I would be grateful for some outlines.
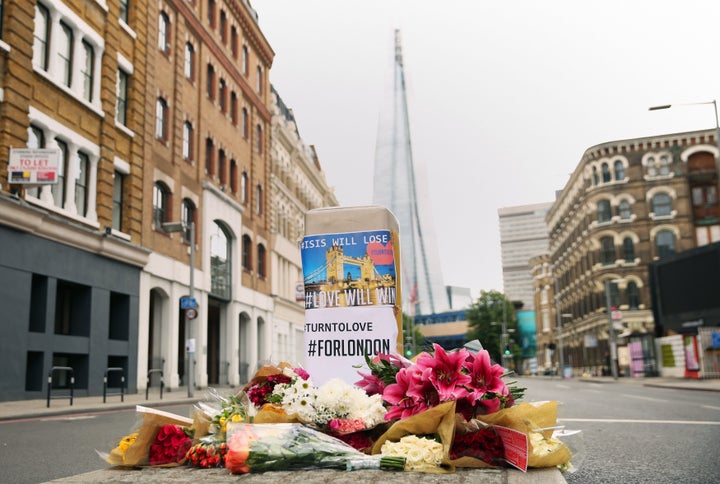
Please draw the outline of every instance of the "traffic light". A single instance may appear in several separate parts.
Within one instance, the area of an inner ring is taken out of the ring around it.
[[[504,354],[506,355],[510,355],[511,353],[510,345],[508,344],[505,345]]]
[[[405,346],[405,356],[408,357],[412,356],[412,346],[410,343],[406,343]]]

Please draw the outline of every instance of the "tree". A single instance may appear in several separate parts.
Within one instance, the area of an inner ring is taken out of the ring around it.
[[[514,330],[518,327],[515,312],[515,304],[498,291],[491,290],[489,291],[481,291],[479,298],[472,304],[467,313],[468,331],[467,336],[468,340],[478,339],[485,349],[489,352],[492,359],[496,362],[502,362],[502,352],[504,352],[504,344],[502,338],[502,332],[503,316],[507,324],[507,330]],[[507,343],[511,342],[508,337]]]

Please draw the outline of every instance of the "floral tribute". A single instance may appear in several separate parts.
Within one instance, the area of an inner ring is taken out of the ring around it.
[[[192,446],[187,453],[188,464],[195,467],[202,468],[225,467],[225,456],[227,452],[227,444],[224,442],[217,444],[210,442],[200,441]]]
[[[186,455],[192,444],[192,440],[183,428],[172,424],[168,424],[161,427],[153,443],[150,448],[149,457],[149,461],[151,465],[159,465],[181,463],[185,461]]]
[[[380,394],[388,406],[385,420],[403,419],[422,412],[443,402],[457,401],[456,411],[468,420],[480,415],[496,412],[501,409],[511,407],[517,399],[522,397],[524,389],[508,386],[502,379],[507,375],[502,366],[492,363],[488,352],[483,350],[475,354],[464,348],[449,352],[445,351],[441,346],[433,344],[434,354],[422,353],[418,356],[415,363],[391,355],[379,354],[374,361],[367,361],[371,374],[359,373],[363,378],[356,383],[370,395]]]

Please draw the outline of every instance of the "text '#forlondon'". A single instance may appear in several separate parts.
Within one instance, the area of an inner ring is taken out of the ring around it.
[[[312,339],[307,342],[307,356],[312,357],[318,356],[323,357],[359,356],[370,355],[374,355],[380,353],[390,354],[391,343],[389,339],[352,339],[348,340],[328,339]]]

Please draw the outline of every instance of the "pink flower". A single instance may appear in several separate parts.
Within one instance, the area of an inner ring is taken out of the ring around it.
[[[398,418],[406,418],[420,412],[416,408],[416,403],[408,393],[408,389],[413,385],[412,379],[412,375],[405,367],[397,373],[396,378],[397,383],[388,385],[383,392],[383,399],[391,405],[385,416],[385,420],[392,420]]]
[[[367,374],[358,371],[358,374],[362,376],[362,379],[356,382],[355,381],[355,385],[363,389],[369,395],[382,394],[386,386],[386,384],[377,376],[373,374]]]
[[[306,381],[308,380],[310,376],[308,372],[302,368],[297,367],[299,368],[294,368],[293,371],[301,378]]]
[[[419,356],[416,363],[418,367],[422,370],[429,368],[432,370],[429,375],[429,379],[433,384],[437,391],[441,402],[455,400],[467,396],[467,390],[462,386],[469,384],[471,380],[470,376],[463,372],[463,365],[469,353],[465,348],[460,350],[448,353],[440,346],[434,343],[434,356],[424,353]]]
[[[489,353],[485,350],[480,350],[477,354],[473,355],[468,352],[468,357],[466,362],[466,366],[469,371],[470,380],[470,386],[477,392],[478,390],[483,393],[487,392],[500,393],[507,387],[501,378],[504,373],[503,368],[499,365],[492,365]]]

